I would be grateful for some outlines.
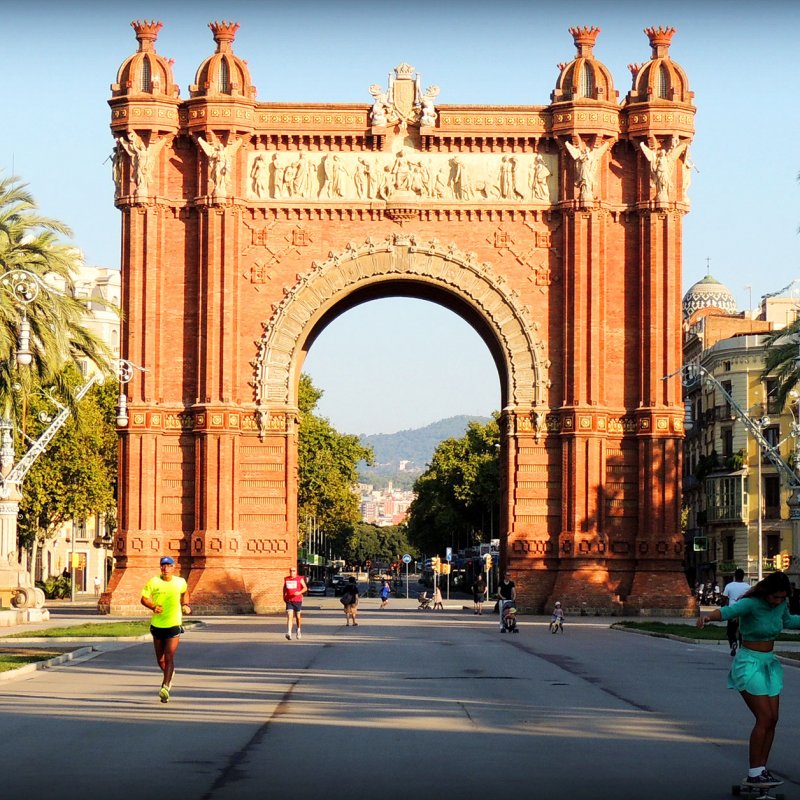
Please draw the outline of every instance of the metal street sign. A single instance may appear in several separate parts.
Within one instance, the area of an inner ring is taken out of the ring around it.
[[[403,554],[402,559],[403,563],[408,564],[410,564],[412,560],[412,556],[409,554]]]
[[[451,562],[452,560],[452,547],[447,547],[446,550],[446,561]]]

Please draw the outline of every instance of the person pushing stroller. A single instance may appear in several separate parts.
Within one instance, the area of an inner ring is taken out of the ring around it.
[[[516,595],[515,583],[511,580],[508,572],[506,572],[498,588],[498,609],[500,617],[500,631],[503,633],[512,631],[516,632],[516,610],[514,607]]]

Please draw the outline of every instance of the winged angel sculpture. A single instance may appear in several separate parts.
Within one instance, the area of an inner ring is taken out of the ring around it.
[[[673,181],[674,167],[678,159],[688,147],[688,143],[679,144],[675,136],[668,149],[662,146],[656,151],[643,142],[639,145],[650,165],[650,172],[651,180],[656,190],[656,203],[665,204],[669,202],[673,191]]]
[[[584,205],[593,202],[597,175],[597,168],[602,157],[612,144],[612,140],[607,140],[601,145],[591,148],[581,143],[579,148],[568,141],[563,142],[567,150],[576,163],[576,171],[575,184],[579,189],[580,202]]]

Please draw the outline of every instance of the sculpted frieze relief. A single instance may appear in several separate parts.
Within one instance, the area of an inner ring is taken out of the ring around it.
[[[255,201],[347,201],[351,202],[381,200],[459,201],[467,203],[498,202],[531,205],[548,205],[558,200],[557,155],[551,154],[423,153],[407,146],[394,153],[354,153],[344,152],[314,153],[259,150],[248,153],[246,198]]]

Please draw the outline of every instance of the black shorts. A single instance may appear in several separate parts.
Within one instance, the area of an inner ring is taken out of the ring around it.
[[[150,632],[154,639],[162,640],[166,640],[178,637],[184,632],[183,626],[174,626],[166,628],[158,627],[151,625],[150,628]]]

